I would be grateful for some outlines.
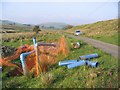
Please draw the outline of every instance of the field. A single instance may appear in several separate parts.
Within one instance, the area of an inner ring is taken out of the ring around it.
[[[84,36],[98,40],[112,44],[118,45],[118,35],[119,37],[118,32],[118,19],[112,19],[114,20],[100,21],[92,24],[88,24],[74,27],[74,28],[68,30],[67,33],[74,33],[75,29],[76,31],[77,29],[82,31],[83,33],[84,31],[84,35],[82,36]]]
[[[118,86],[118,60],[110,55],[82,41],[72,38],[65,36],[67,45],[68,45],[69,52],[66,57],[63,55],[62,54],[57,57],[57,63],[49,67],[49,71],[41,74],[37,77],[27,79],[24,75],[16,76],[9,76],[8,78],[7,73],[11,70],[15,68],[13,67],[3,67],[2,78],[2,87],[5,88],[117,88]],[[55,32],[53,31],[49,32],[43,31],[38,34],[30,33],[15,34],[3,35],[3,45],[14,47],[16,48],[22,45],[27,44],[32,45],[33,43],[31,38],[35,36],[37,38],[37,42],[55,42],[61,37],[65,34],[64,33],[60,31]],[[91,61],[98,61],[99,64],[97,68],[95,68],[89,67],[85,65],[71,69],[69,69],[65,66],[58,66],[58,62],[62,60],[74,60],[79,59],[79,56],[88,54],[92,54],[90,53],[98,53],[99,57],[97,58],[91,59]],[[78,49],[73,49],[71,43],[75,43],[76,42],[80,42],[81,44],[80,48]],[[21,63],[19,58],[11,62]],[[118,44],[114,42],[112,42],[115,44]]]

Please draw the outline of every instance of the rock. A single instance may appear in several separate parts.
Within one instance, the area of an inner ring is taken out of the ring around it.
[[[80,48],[80,43],[78,42],[74,43],[72,43],[72,47],[75,49],[76,48]]]

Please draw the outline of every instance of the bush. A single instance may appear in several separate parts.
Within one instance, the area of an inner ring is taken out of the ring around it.
[[[40,31],[42,30],[39,28],[40,27],[36,25],[33,29],[34,32],[36,32],[36,34]]]

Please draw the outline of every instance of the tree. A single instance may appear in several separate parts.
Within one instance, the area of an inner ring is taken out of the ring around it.
[[[68,26],[64,27],[65,31],[67,29],[70,29],[74,27],[71,25],[66,25]]]
[[[33,29],[34,32],[36,32],[36,34],[40,31],[42,30],[39,28],[40,27],[36,25]]]

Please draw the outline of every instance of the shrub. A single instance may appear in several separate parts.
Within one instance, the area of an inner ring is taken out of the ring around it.
[[[42,30],[39,28],[40,27],[36,25],[33,29],[34,32],[36,32],[36,34],[40,31]]]

